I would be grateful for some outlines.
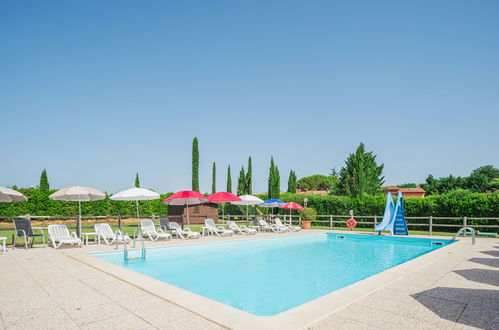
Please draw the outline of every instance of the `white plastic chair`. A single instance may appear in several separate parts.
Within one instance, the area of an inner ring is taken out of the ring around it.
[[[278,219],[277,217],[273,220],[275,221],[275,225],[279,228],[286,228],[287,230],[296,232],[301,230],[301,227],[287,225],[282,223],[282,222],[279,217]]]
[[[122,231],[118,229],[114,233],[111,227],[108,223],[96,223],[98,224],[94,224],[94,226],[95,232],[99,234],[99,238],[102,238],[107,245],[113,244],[116,240],[119,242],[123,242],[127,243],[130,239],[131,238],[127,235],[122,233]]]
[[[156,229],[156,228],[153,221],[151,220],[141,220],[139,224],[141,230],[143,235],[148,237],[153,241],[155,241],[159,239],[165,239],[169,240],[172,238],[171,234],[167,233],[166,233],[160,228],[161,229]]]
[[[239,234],[248,235],[252,235],[256,234],[257,230],[252,228],[249,228],[243,225],[242,226],[238,226],[235,222],[232,221],[228,221],[227,224],[229,229],[233,231],[234,233]]]
[[[270,225],[264,220],[259,220],[259,223],[262,230],[271,232],[275,232],[280,233],[288,231],[286,228],[278,228],[278,227],[274,225]]]
[[[224,236],[229,235],[227,236],[231,236],[235,233],[231,230],[227,230],[222,226],[216,226],[214,220],[212,219],[207,219],[209,218],[205,219],[205,227],[209,235],[210,233],[219,236]]]
[[[8,238],[4,237],[0,237],[0,241],[2,242],[0,246],[0,250],[1,252],[5,252],[7,251],[6,248],[6,239]]]
[[[173,232],[177,236],[183,239],[197,239],[201,236],[199,232],[195,232],[190,229],[191,228],[186,227],[183,229],[175,222],[170,222],[170,227]]]
[[[75,232],[70,233],[66,225],[54,224],[54,225],[48,225],[49,242],[53,242],[52,243],[55,249],[59,248],[62,244],[75,245],[82,247],[82,242],[77,236]]]

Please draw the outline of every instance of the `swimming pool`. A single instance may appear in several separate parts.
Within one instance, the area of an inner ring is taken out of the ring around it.
[[[176,286],[258,316],[270,316],[278,314],[339,289],[449,244],[449,240],[390,237],[385,236],[340,234],[329,233],[307,235],[234,241],[148,249],[146,261],[124,261],[122,252],[91,254],[94,256],[120,266]]]

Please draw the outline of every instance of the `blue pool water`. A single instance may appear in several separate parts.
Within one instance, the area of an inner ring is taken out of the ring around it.
[[[275,315],[412,259],[448,244],[448,240],[406,238],[366,235],[346,235],[342,238],[330,233],[226,242],[148,249],[146,261],[123,261],[123,252],[93,254],[93,256],[106,260],[112,263],[190,291],[255,315],[264,316]],[[436,241],[444,245],[431,244]]]

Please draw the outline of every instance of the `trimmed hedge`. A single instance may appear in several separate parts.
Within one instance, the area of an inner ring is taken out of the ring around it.
[[[78,202],[68,202],[51,200],[48,196],[56,190],[45,191],[37,188],[35,189],[17,189],[29,198],[27,202],[7,203],[0,203],[0,216],[19,216],[27,214],[41,216],[74,216],[78,214]],[[125,215],[136,215],[136,209],[135,201],[113,201],[109,199],[110,195],[107,195],[105,199],[99,201],[85,202],[81,203],[82,216],[93,216],[116,215],[120,214]],[[162,194],[160,199],[148,201],[139,201],[139,213],[145,215],[167,215],[167,206],[160,201],[173,194],[171,193],[166,194]]]

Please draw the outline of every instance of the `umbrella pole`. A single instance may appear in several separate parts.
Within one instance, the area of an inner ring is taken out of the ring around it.
[[[80,237],[81,237],[81,201],[78,201],[79,214],[77,220],[77,236]]]
[[[250,206],[246,205],[247,206],[246,209],[246,225],[247,227],[249,223],[249,219],[248,208]]]
[[[186,208],[187,216],[188,224],[188,228],[190,228],[190,224],[189,211],[189,207],[188,198],[186,203],[187,207],[187,210]]]
[[[137,217],[140,222],[139,208],[138,201],[138,200],[136,200],[136,205]]]

